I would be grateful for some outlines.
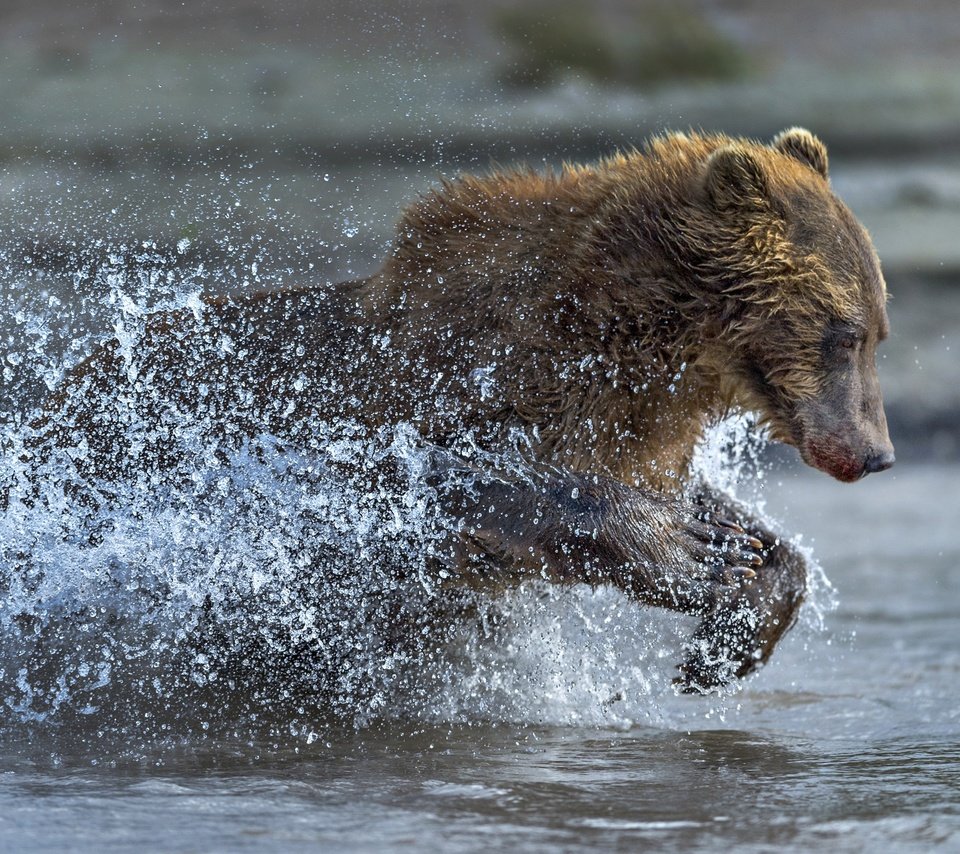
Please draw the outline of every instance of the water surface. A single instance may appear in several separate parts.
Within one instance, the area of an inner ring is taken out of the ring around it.
[[[446,687],[422,716],[375,722],[359,728],[328,721],[286,737],[202,736],[146,742],[131,731],[125,741],[105,743],[91,729],[8,729],[0,757],[0,832],[8,850],[30,851],[163,849],[168,851],[305,850],[587,850],[654,846],[662,850],[861,850],[948,851],[960,848],[960,724],[956,619],[959,603],[956,467],[905,466],[852,487],[834,484],[813,473],[771,475],[769,511],[815,540],[814,548],[835,587],[836,608],[798,626],[768,666],[739,692],[724,698],[676,697],[657,679],[626,681],[628,696],[592,702],[608,688],[595,660],[599,650],[609,656],[601,628],[582,629],[591,600],[572,592],[549,601],[538,617],[569,627],[538,648],[537,638],[514,631],[519,671],[503,677],[513,701],[495,706],[507,720],[490,720],[492,681]],[[528,661],[533,648],[541,655],[539,670]],[[509,649],[496,665],[509,672]]]

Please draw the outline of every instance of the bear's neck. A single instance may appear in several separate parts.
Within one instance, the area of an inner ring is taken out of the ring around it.
[[[676,493],[683,490],[694,451],[705,427],[719,419],[730,406],[729,392],[723,381],[724,351],[717,334],[722,325],[721,304],[703,276],[704,254],[692,247],[683,212],[689,209],[693,183],[680,177],[672,182],[660,181],[658,194],[647,193],[641,228],[637,228],[636,208],[614,206],[594,221],[577,257],[584,259],[573,279],[572,293],[564,286],[545,296],[544,307],[564,302],[570,307],[552,332],[565,340],[583,379],[570,388],[562,421],[556,428],[554,442],[563,448],[561,455],[578,469],[599,470],[640,486]]]
[[[594,326],[597,334],[579,333],[562,370],[574,379],[568,381],[554,418],[543,419],[540,431],[555,460],[579,470],[601,472],[637,486],[679,495],[688,481],[692,456],[706,426],[720,419],[729,406],[720,377],[712,366],[708,329],[685,328],[672,317],[652,311],[646,315],[628,320],[618,315]]]

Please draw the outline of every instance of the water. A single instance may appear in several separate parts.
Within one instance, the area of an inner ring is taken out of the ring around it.
[[[837,486],[814,474],[785,475],[769,485],[771,512],[788,512],[795,527],[810,534],[835,586],[838,604],[821,632],[801,627],[744,690],[723,700],[660,695],[641,699],[658,720],[587,725],[530,719],[496,723],[395,720],[360,729],[331,725],[306,738],[198,739],[141,747],[135,757],[120,749],[91,751],[62,732],[6,741],[0,760],[0,825],[9,850],[126,850],[142,846],[172,851],[301,850],[581,850],[654,846],[661,850],[852,850],[954,851],[960,847],[960,725],[956,615],[960,597],[954,529],[960,505],[945,486],[957,482],[957,469],[923,465],[902,468],[852,487]],[[557,665],[576,696],[582,674],[569,658]],[[554,619],[570,621],[574,607],[554,602]],[[586,637],[579,650],[589,659],[592,641]],[[543,688],[528,674],[529,692]]]
[[[420,478],[417,442],[403,427],[368,437],[347,424],[315,424],[314,448],[277,454],[275,438],[259,435],[225,457],[213,455],[202,423],[182,424],[176,438],[189,463],[174,484],[143,479],[117,488],[94,507],[59,487],[77,474],[75,454],[24,465],[17,452],[28,430],[20,414],[82,354],[82,308],[101,312],[132,355],[149,306],[198,309],[201,273],[172,269],[148,247],[132,263],[114,254],[80,272],[88,297],[79,306],[41,277],[28,289],[15,276],[3,293],[6,315],[15,319],[4,369],[2,482],[14,487],[0,520],[4,594],[0,610],[0,838],[9,850],[415,850],[658,848],[677,850],[745,849],[960,850],[960,657],[955,640],[960,600],[957,465],[904,465],[851,488],[814,473],[764,468],[738,421],[708,446],[699,464],[718,477],[760,486],[749,497],[804,538],[823,567],[801,619],[764,670],[722,697],[677,696],[670,684],[691,620],[639,608],[612,590],[525,588],[436,620],[430,560],[445,524]],[[363,467],[369,460],[386,461],[390,476],[378,482]]]

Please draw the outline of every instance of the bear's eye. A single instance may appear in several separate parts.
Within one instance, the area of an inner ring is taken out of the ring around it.
[[[821,346],[824,352],[838,355],[847,351],[853,352],[860,348],[866,336],[861,330],[848,323],[837,323],[828,328]]]

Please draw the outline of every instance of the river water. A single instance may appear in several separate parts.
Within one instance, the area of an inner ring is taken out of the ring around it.
[[[902,466],[851,487],[790,468],[766,474],[767,512],[805,534],[833,587],[822,581],[806,614],[767,667],[740,690],[718,699],[676,696],[656,673],[659,658],[669,658],[670,636],[684,625],[635,608],[602,591],[521,592],[511,604],[515,621],[503,629],[494,651],[463,645],[464,662],[418,706],[352,724],[331,718],[285,728],[285,710],[274,705],[271,726],[260,733],[214,709],[209,733],[171,727],[163,738],[132,724],[106,738],[94,711],[82,722],[24,721],[8,709],[0,750],[0,839],[9,851],[180,851],[579,850],[615,849],[702,850],[960,850],[960,652],[957,645],[960,547],[955,534],[960,510],[957,467],[922,465]]]
[[[372,454],[410,461],[403,435],[361,441],[338,425],[317,425],[330,431],[324,459],[271,461],[268,437],[221,467],[208,463],[201,432],[182,436],[198,462],[186,489],[159,494],[148,483],[98,516],[51,487],[63,470],[38,473],[46,502],[15,502],[0,512],[0,848],[12,851],[172,851],[593,850],[739,850],[960,851],[960,539],[960,465],[907,462],[850,487],[804,469],[746,464],[739,479],[760,485],[746,497],[808,546],[821,568],[799,622],[763,670],[723,697],[677,696],[670,685],[691,620],[641,609],[610,590],[523,588],[459,624],[444,643],[405,657],[385,649],[367,630],[378,609],[367,594],[381,564],[398,558],[416,568],[429,550],[429,506],[414,482],[395,496],[368,495],[337,472]],[[90,328],[110,329],[135,354],[144,305],[190,309],[207,282],[157,261],[147,243],[133,265],[121,256],[85,268],[66,257],[68,275],[15,270],[0,290],[0,331],[6,338],[0,393],[0,485],[20,476],[14,450],[23,428],[18,414],[37,402],[88,349]],[[929,295],[902,289],[890,306],[901,339],[893,341],[900,414],[954,394],[957,299],[907,311]],[[223,277],[240,288],[283,284],[291,271],[264,282],[257,247],[246,246]],[[250,665],[236,668],[247,637],[260,643]],[[336,643],[321,650],[317,626],[337,626]],[[333,684],[333,693],[318,703],[313,688]]]

